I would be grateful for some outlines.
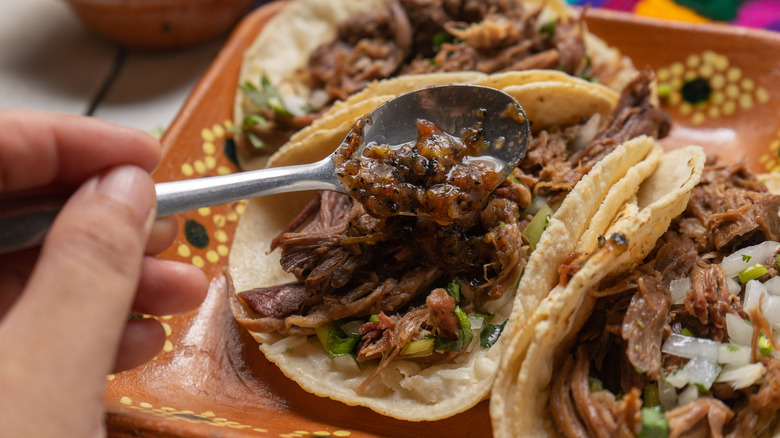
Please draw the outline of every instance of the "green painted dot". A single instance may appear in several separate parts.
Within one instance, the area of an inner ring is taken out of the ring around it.
[[[231,138],[226,138],[223,143],[223,149],[225,157],[229,159],[232,163],[236,165],[238,164],[235,141]]]
[[[184,231],[187,241],[193,246],[197,248],[206,248],[209,243],[209,236],[205,227],[197,221],[191,219],[187,219],[184,226]]]
[[[706,79],[698,77],[700,78],[694,78],[684,83],[681,90],[682,97],[689,103],[694,104],[705,102],[709,99],[712,91],[712,87]]]

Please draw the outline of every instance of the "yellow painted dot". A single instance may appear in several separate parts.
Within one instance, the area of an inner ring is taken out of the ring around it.
[[[769,156],[765,154],[762,154],[759,158],[759,163],[764,164],[769,160]]]
[[[213,142],[215,138],[214,134],[208,129],[204,128],[201,133],[201,136],[204,141],[209,142]]]
[[[215,168],[217,162],[215,157],[211,156],[208,156],[204,158],[204,162],[206,166],[207,169],[211,170]]]
[[[780,149],[780,140],[775,140],[771,142],[769,147],[771,151],[772,150],[775,151],[779,149]]]
[[[220,256],[225,257],[229,255],[229,249],[227,245],[218,245],[217,247],[217,251]]]
[[[202,148],[204,153],[209,155],[213,155],[216,151],[216,148],[213,142],[204,142]]]
[[[173,343],[169,340],[166,340],[163,347],[163,351],[165,352],[169,352],[173,351],[174,347]]]
[[[730,84],[726,87],[725,92],[726,96],[732,99],[736,99],[739,96],[740,92],[739,87],[738,87],[734,84]]]
[[[727,72],[727,78],[729,81],[734,82],[738,81],[742,75],[742,72],[740,68],[736,67],[731,67]]]
[[[215,417],[215,415],[214,413],[210,411],[207,411],[200,414],[203,417],[210,418]]]
[[[351,431],[339,430],[338,431],[334,431],[332,435],[335,437],[348,437],[351,435]]]
[[[701,60],[699,56],[695,54],[690,54],[692,55],[689,55],[686,61],[687,66],[691,68],[695,68],[700,65]]]
[[[203,208],[199,208],[197,211],[201,216],[206,217],[210,215],[211,213],[211,208],[209,207],[201,207]]]
[[[696,125],[698,125],[702,124],[705,120],[706,119],[705,115],[701,112],[697,112],[693,114],[692,119],[692,123]]]
[[[214,214],[212,217],[213,221],[217,227],[223,227],[226,223],[226,219],[224,215],[218,214]]]
[[[755,87],[755,83],[752,79],[748,78],[744,78],[740,83],[743,90],[748,91],[752,91]]]
[[[245,202],[240,202],[242,203],[236,204],[235,209],[237,214],[242,215],[246,208],[246,206]]]
[[[220,125],[219,124],[215,124],[212,128],[212,130],[213,134],[217,137],[223,137],[225,133],[225,132],[224,128]]]
[[[744,94],[740,96],[739,101],[739,106],[743,109],[749,109],[753,107],[753,100],[750,94]]]
[[[673,106],[675,106],[680,103],[681,99],[681,94],[675,91],[670,94],[669,99],[669,104]]]
[[[149,403],[145,402],[141,402],[140,404],[139,402],[139,406],[143,408],[147,409],[154,408],[152,407],[154,406]]]
[[[203,268],[205,265],[205,263],[202,257],[195,255],[197,256],[192,257],[192,264],[200,268]]]
[[[725,115],[729,115],[733,114],[736,110],[736,103],[733,101],[727,101],[723,106],[723,114]]]
[[[312,433],[314,434],[312,435],[317,436],[330,436],[330,432],[326,431],[316,431]]]
[[[269,432],[268,431],[267,429],[257,428],[253,428],[252,430],[256,432],[265,433]]]
[[[220,258],[219,254],[214,250],[208,250],[206,254],[206,259],[211,263],[216,263]]]
[[[206,171],[206,167],[203,161],[199,160],[196,160],[193,164],[194,170],[199,174],[204,174]]]
[[[716,91],[712,93],[711,99],[711,103],[714,105],[721,105],[726,100],[725,95],[722,91]]]
[[[216,230],[214,234],[215,239],[219,242],[224,243],[228,241],[229,237],[227,233],[223,230]]]
[[[689,81],[698,77],[697,73],[694,71],[686,71],[684,77],[685,81]]]
[[[225,166],[219,166],[217,169],[217,173],[220,175],[226,175],[232,173],[232,171],[229,167]]]
[[[711,77],[710,82],[710,84],[713,89],[718,90],[724,87],[724,86],[726,82],[725,77],[721,74],[715,74]]]
[[[221,124],[227,129],[229,129],[233,127],[233,123],[232,120],[228,120],[230,119],[226,120]]]
[[[121,404],[126,405],[128,406],[133,404],[133,402],[131,398],[124,396],[122,398],[121,396],[120,402]]]
[[[169,320],[173,318],[173,316],[171,315],[167,315],[159,317],[159,319],[165,320]]]
[[[181,167],[181,171],[183,175],[189,177],[193,175],[194,174],[194,170],[192,165],[188,163],[184,163]]]
[[[113,381],[115,378],[115,374],[110,374],[106,376],[107,381]]]
[[[233,222],[237,221],[239,216],[237,212],[233,211],[231,211],[227,213],[227,219],[229,222]]]
[[[211,421],[214,423],[224,423],[228,422],[228,420],[224,418],[220,417],[216,417],[211,419]]]
[[[724,71],[729,67],[729,63],[728,58],[724,55],[715,55],[712,60],[712,62],[716,70],[720,71]]]
[[[681,62],[674,62],[670,67],[670,71],[673,76],[679,76],[683,73],[685,68]]]
[[[172,333],[172,329],[170,325],[171,324],[165,323],[161,323],[161,324],[164,329],[166,336],[170,337]]]
[[[189,246],[182,244],[177,248],[177,252],[179,256],[186,258],[190,257],[191,253],[191,250]]]
[[[769,101],[769,94],[765,88],[761,87],[760,87],[756,90],[755,94],[757,101],[761,103],[765,103]]]
[[[699,70],[699,74],[703,77],[708,78],[712,76],[714,72],[713,66],[711,64],[707,64],[705,63],[700,66]]]
[[[292,433],[302,435],[309,435],[309,433],[308,431],[301,430],[297,430],[292,432]]]
[[[681,104],[680,109],[680,113],[684,115],[687,115],[691,113],[693,109],[693,108],[688,102]]]
[[[665,68],[660,68],[657,72],[657,76],[658,80],[662,82],[668,80],[671,75],[669,69]]]
[[[707,114],[709,117],[714,119],[719,117],[720,115],[720,110],[717,106],[713,106],[709,108]]]
[[[161,407],[160,409],[167,412],[174,412],[177,410],[171,407]]]
[[[683,84],[683,81],[681,77],[676,77],[672,79],[671,78],[670,84],[673,90],[680,90]]]

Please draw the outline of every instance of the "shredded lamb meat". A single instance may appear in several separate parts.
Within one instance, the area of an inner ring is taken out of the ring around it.
[[[775,349],[779,346],[765,317],[754,307],[745,313],[739,298],[730,293],[725,274],[718,264],[723,257],[739,247],[777,238],[779,197],[770,193],[744,165],[719,165],[711,162],[705,169],[704,177],[693,190],[686,210],[672,222],[669,230],[658,241],[655,248],[635,271],[604,280],[591,294],[597,300],[594,310],[578,336],[577,364],[565,363],[557,372],[549,402],[558,429],[567,437],[616,435],[621,427],[638,433],[633,420],[613,415],[602,402],[615,394],[642,394],[647,385],[655,386],[660,376],[683,366],[687,360],[661,352],[662,341],[671,333],[680,333],[684,327],[696,336],[719,341],[728,341],[725,318],[729,312],[749,319],[754,327],[751,357],[760,356],[756,350],[760,331]],[[771,356],[761,359],[768,372],[757,384],[743,390],[735,390],[716,383],[710,394],[665,412],[672,437],[703,436],[756,436],[776,425],[780,402],[780,360]],[[692,283],[683,304],[671,304],[670,281],[688,277]],[[602,383],[605,388],[597,394],[584,392],[589,378]],[[778,275],[774,268],[768,275]]]

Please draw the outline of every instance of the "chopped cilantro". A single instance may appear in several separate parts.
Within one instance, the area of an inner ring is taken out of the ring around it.
[[[460,300],[460,293],[461,281],[457,276],[453,281],[446,286],[446,290],[448,294],[455,299],[457,304]]]
[[[457,305],[454,311],[460,325],[458,339],[456,340],[451,340],[440,337],[434,337],[434,350],[441,351],[459,351],[468,346],[471,342],[474,336],[468,316]]]
[[[752,257],[750,255],[744,254],[741,257],[743,262],[748,262],[750,261]]]
[[[480,333],[480,346],[483,348],[488,349],[494,345],[498,340],[502,332],[505,327],[508,320],[505,320],[502,324],[498,325],[490,324],[484,324],[484,325]]]

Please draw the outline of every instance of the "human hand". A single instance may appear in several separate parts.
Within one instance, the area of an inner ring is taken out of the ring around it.
[[[59,186],[79,187],[57,216],[41,248],[0,255],[0,430],[2,436],[81,437],[105,435],[103,393],[107,375],[139,365],[159,353],[166,336],[158,321],[150,318],[127,320],[129,311],[164,316],[193,309],[203,300],[208,286],[206,276],[195,266],[158,259],[151,256],[169,247],[176,235],[176,219],[155,220],[155,188],[149,173],[160,160],[160,143],[146,133],[84,117],[17,111],[0,111],[0,195]]]

